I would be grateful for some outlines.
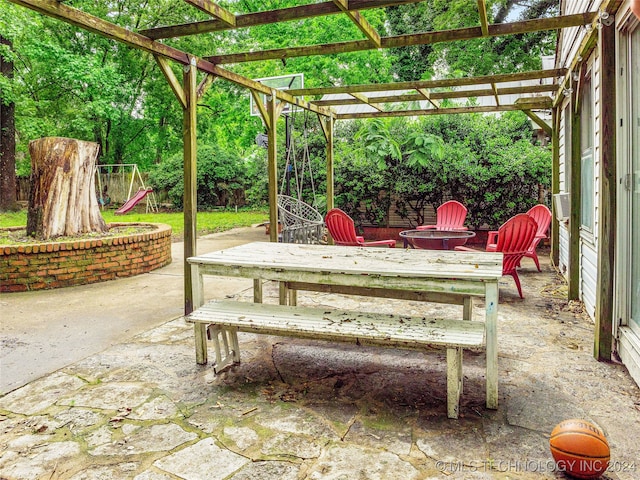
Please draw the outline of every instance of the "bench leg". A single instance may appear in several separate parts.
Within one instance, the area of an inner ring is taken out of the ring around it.
[[[462,372],[463,352],[463,348],[447,348],[447,410],[448,418],[457,419],[459,412],[459,402],[463,387],[463,377]]]
[[[237,333],[235,330],[225,329],[209,324],[208,329],[209,334],[214,345],[216,358],[213,367],[216,374],[228,367],[240,363],[239,345],[237,337]]]

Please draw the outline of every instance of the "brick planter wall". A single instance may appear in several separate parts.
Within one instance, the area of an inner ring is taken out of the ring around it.
[[[0,247],[0,292],[15,292],[32,290],[57,288],[99,282],[146,273],[171,263],[171,226],[162,224],[113,223],[109,227],[155,226],[155,230],[139,234],[116,236],[110,238],[72,241],[49,242],[38,244],[15,245]]]

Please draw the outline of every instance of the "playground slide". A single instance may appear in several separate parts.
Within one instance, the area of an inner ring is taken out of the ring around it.
[[[145,196],[153,191],[152,187],[145,189],[139,189],[137,193],[132,197],[121,207],[114,213],[117,215],[124,214],[128,212],[136,206]]]

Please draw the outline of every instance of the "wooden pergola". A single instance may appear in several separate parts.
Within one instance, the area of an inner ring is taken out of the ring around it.
[[[290,58],[412,46],[520,34],[585,26],[591,32],[578,48],[579,57],[586,56],[594,47],[598,24],[598,11],[498,24],[489,24],[485,0],[477,0],[478,23],[473,27],[382,37],[360,12],[364,10],[421,2],[423,0],[333,0],[293,7],[248,13],[233,13],[211,0],[181,0],[211,17],[207,20],[137,31],[133,31],[55,0],[8,0],[11,2],[152,54],[183,108],[184,128],[184,210],[185,238],[184,244],[185,314],[193,310],[191,273],[186,259],[196,253],[196,105],[216,77],[251,90],[267,130],[270,221],[270,240],[277,241],[277,210],[276,123],[286,102],[318,114],[327,142],[327,208],[333,208],[333,122],[343,119],[522,110],[552,138],[553,148],[552,194],[559,192],[558,109],[572,76],[582,66],[576,63],[562,68],[478,77],[289,90],[276,90],[224,68],[225,64],[286,59]],[[354,40],[348,41],[200,57],[163,43],[164,39],[251,27],[329,15],[345,15],[354,23]],[[493,100],[480,105],[447,107],[441,102],[448,99],[461,100],[487,98]],[[552,230],[552,256],[557,264],[558,254],[558,222],[554,219]],[[368,112],[340,113],[340,107],[346,105],[366,105]],[[553,113],[551,126],[544,122],[536,112],[549,110]],[[613,14],[621,1],[605,1],[603,10]],[[183,78],[178,80],[169,63],[175,62],[183,66]],[[578,219],[579,200],[572,207],[572,219]],[[577,246],[571,254],[573,262],[577,262]],[[579,279],[570,279],[570,293]],[[266,108],[260,98],[260,93],[267,96]],[[204,79],[197,81],[197,71],[204,73]],[[335,98],[322,100],[322,94]]]

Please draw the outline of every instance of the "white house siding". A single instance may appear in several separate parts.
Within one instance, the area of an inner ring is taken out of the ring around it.
[[[560,107],[560,128],[558,133],[559,145],[559,189],[560,193],[568,193],[570,188],[567,181],[567,171],[566,156],[567,148],[570,148],[570,133],[567,129],[568,123],[564,113],[568,103],[566,102]],[[569,255],[569,238],[567,226],[563,221],[559,225],[559,261],[558,268],[560,273],[566,278],[568,273]]]
[[[579,271],[580,269],[579,297],[583,302],[587,312],[593,319],[595,315],[596,295],[598,233],[599,171],[600,143],[600,108],[601,104],[600,75],[600,62],[596,50],[589,59],[585,59],[590,70],[592,79],[594,106],[593,110],[594,120],[594,134],[593,145],[594,171],[593,227],[592,231],[582,231],[580,237]],[[560,42],[558,66],[570,67],[586,33],[585,28],[562,29]],[[561,223],[559,231],[559,265],[560,271],[566,278],[569,274],[568,268],[569,260],[569,230]],[[560,156],[560,192],[567,192],[570,186],[565,183],[564,173],[567,163],[564,146],[566,141],[564,127],[564,104],[561,110],[561,123],[559,152]],[[580,0],[563,2],[563,13],[570,14],[580,12],[597,10],[597,5],[595,1]]]
[[[559,55],[561,67],[569,67],[573,58],[577,55],[578,50],[582,40],[586,32],[583,27],[570,27],[572,28],[562,29],[560,35],[560,47]],[[563,14],[569,15],[584,12],[597,10],[597,6],[595,0],[585,0],[571,1],[563,1]]]
[[[567,228],[561,223],[559,230],[559,265],[558,267],[560,272],[566,279],[568,274],[569,256],[569,233]]]
[[[600,72],[600,60],[596,50],[590,62],[593,87],[594,111],[594,149],[593,153],[594,159],[594,188],[593,209],[593,231],[581,233],[580,252],[580,283],[579,294],[587,312],[591,318],[595,318],[597,274],[597,268],[599,197],[600,188],[599,173],[601,148],[600,143],[600,109],[601,105]]]
[[[614,324],[620,319],[622,326],[614,329],[617,352],[633,378],[640,384],[640,336],[638,331],[628,325],[631,313],[628,309],[629,295],[633,295],[633,288],[622,271],[630,261],[638,261],[628,257],[627,250],[630,234],[627,230],[631,222],[630,213],[620,206],[629,202],[624,197],[626,192],[619,188],[618,193],[618,216],[616,252],[616,296]],[[594,91],[594,213],[593,232],[581,231],[579,257],[580,271],[579,294],[589,315],[594,319],[596,307],[596,290],[597,262],[599,245],[597,236],[599,223],[599,196],[601,192],[600,164],[601,146],[600,122],[602,101],[600,63],[597,46],[591,58],[582,60],[592,62],[592,76]],[[557,67],[570,67],[585,33],[584,29],[572,29],[563,31],[559,39]],[[562,12],[568,14],[580,11],[596,11],[602,3],[602,0],[590,2],[579,0],[563,0],[561,4]],[[627,155],[628,136],[624,129],[618,132],[618,151],[616,155],[619,181],[628,162]],[[559,231],[559,239],[560,271],[567,277],[566,267],[569,255],[569,231],[561,223]],[[560,192],[567,192],[564,177],[566,159],[564,131],[564,105],[560,112],[562,129],[559,133],[560,177]],[[625,118],[624,110],[628,102],[624,79],[619,74],[618,95],[617,105],[620,119]],[[616,15],[618,30],[623,31],[631,14],[628,0],[624,0]],[[624,55],[617,55],[618,59],[616,69],[620,69],[626,63]],[[616,49],[621,49],[626,41],[623,34]]]
[[[581,242],[580,255],[580,297],[585,307],[585,309],[591,318],[595,318],[596,292],[597,260],[597,252],[592,246],[585,242]]]

